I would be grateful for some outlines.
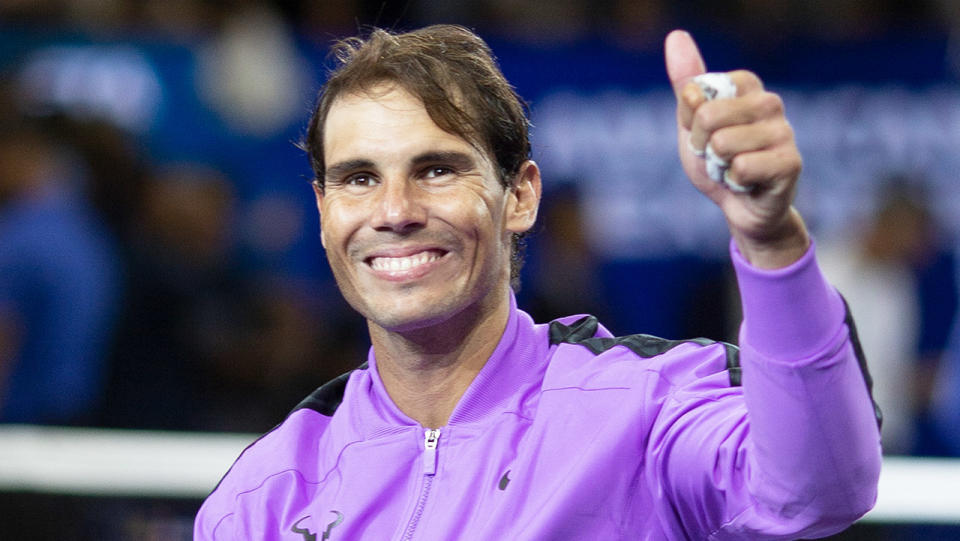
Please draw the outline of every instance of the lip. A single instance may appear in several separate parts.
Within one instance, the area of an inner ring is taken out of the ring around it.
[[[422,278],[430,273],[444,261],[450,251],[435,247],[399,247],[379,250],[366,256],[363,261],[367,269],[376,277],[387,281],[400,282],[410,281]],[[408,259],[404,262],[381,263],[374,267],[374,261],[378,259],[391,259],[395,260]],[[422,259],[411,264],[410,259]]]

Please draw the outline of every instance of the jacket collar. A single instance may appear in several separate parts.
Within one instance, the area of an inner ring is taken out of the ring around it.
[[[460,425],[480,422],[491,416],[512,411],[519,413],[522,408],[522,401],[530,393],[524,392],[533,386],[539,388],[546,365],[546,352],[549,346],[546,326],[535,324],[530,316],[517,308],[515,295],[511,290],[508,320],[497,347],[461,398],[451,415],[448,425]],[[370,404],[376,411],[376,415],[389,424],[412,425],[418,424],[398,409],[387,393],[379,374],[373,347],[368,352],[369,374],[372,382],[369,390]]]

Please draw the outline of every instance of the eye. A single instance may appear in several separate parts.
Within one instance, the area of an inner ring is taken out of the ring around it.
[[[431,166],[425,170],[424,175],[425,178],[437,178],[455,173],[454,169],[446,166]]]
[[[367,173],[357,173],[346,178],[343,183],[348,186],[367,187],[376,185],[378,181],[374,176]]]

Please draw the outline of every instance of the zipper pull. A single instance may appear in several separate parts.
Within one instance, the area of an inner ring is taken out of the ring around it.
[[[437,447],[440,434],[440,429],[426,429],[425,431],[424,466],[424,474],[433,476],[436,472],[437,464]]]

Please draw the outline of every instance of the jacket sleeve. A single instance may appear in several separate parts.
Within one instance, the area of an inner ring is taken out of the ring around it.
[[[871,509],[875,501],[881,460],[878,416],[869,393],[869,378],[843,299],[821,274],[812,249],[802,258],[787,268],[770,271],[752,268],[730,244],[741,293],[744,317],[740,332],[740,359],[742,388],[737,393],[689,392],[704,380],[698,380],[673,393],[660,414],[666,425],[654,429],[662,454],[655,459],[671,521],[682,523],[686,537],[714,539],[787,539],[823,537],[840,531]]]

